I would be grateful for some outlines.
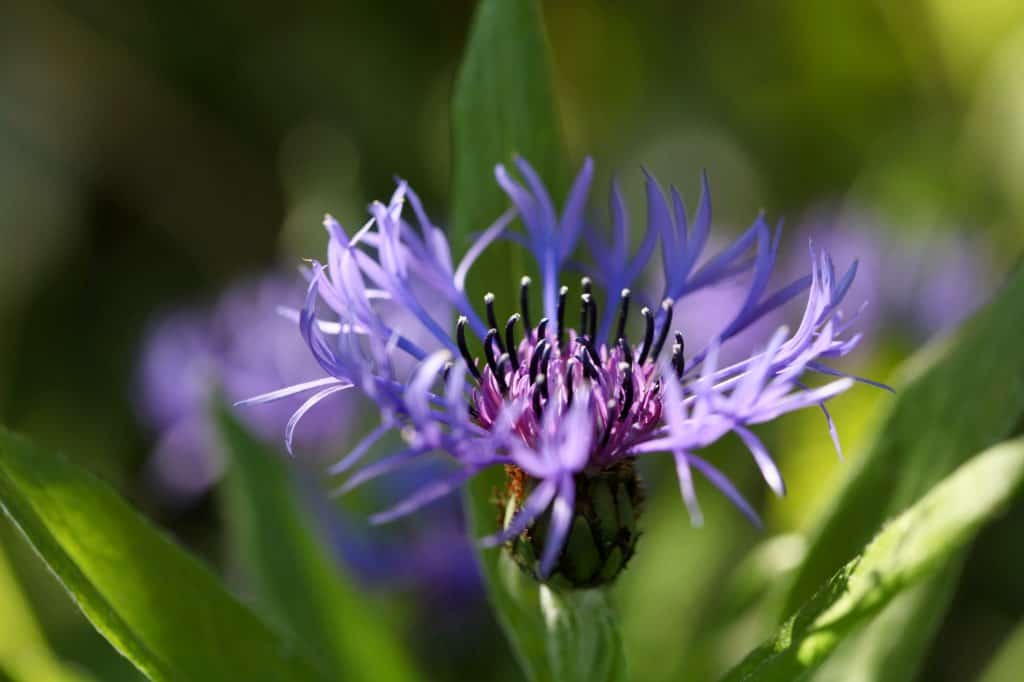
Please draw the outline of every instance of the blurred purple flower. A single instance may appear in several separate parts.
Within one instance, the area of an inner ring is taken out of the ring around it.
[[[899,334],[915,345],[955,327],[979,307],[992,289],[980,242],[955,234],[897,235],[886,230],[881,222],[866,211],[854,208],[837,209],[825,207],[812,210],[797,230],[799,239],[827,249],[837,258],[847,258],[856,253],[860,263],[860,275],[849,293],[857,300],[871,301],[860,315],[860,327],[876,341],[886,332]],[[785,272],[797,272],[800,266],[798,259],[790,258],[783,265]]]
[[[275,310],[297,295],[298,282],[282,276],[272,276],[232,286],[210,309],[197,308],[174,311],[155,321],[145,335],[139,369],[139,384],[142,418],[160,437],[148,467],[149,478],[156,490],[170,501],[193,499],[219,480],[224,465],[208,420],[210,401],[218,387],[231,402],[252,394],[316,376],[320,369],[310,357],[294,325]],[[339,410],[311,415],[302,435],[304,447],[322,451],[338,441],[348,431],[347,410]],[[253,432],[269,440],[276,440],[299,403],[293,399],[239,414]]]
[[[860,337],[846,335],[851,321],[838,310],[853,281],[856,265],[839,276],[826,253],[811,251],[811,272],[771,292],[768,287],[781,235],[759,217],[741,236],[709,257],[710,195],[705,181],[693,223],[674,187],[667,198],[652,176],[647,176],[647,224],[636,252],[629,251],[629,218],[617,186],[612,188],[612,229],[610,242],[589,233],[590,277],[584,277],[573,301],[560,278],[584,230],[583,213],[594,170],[589,159],[582,167],[560,217],[543,185],[526,161],[516,161],[525,186],[498,165],[495,176],[514,206],[483,232],[458,264],[442,231],[430,222],[414,192],[402,181],[387,205],[375,201],[368,224],[351,234],[330,216],[324,221],[329,237],[326,265],[314,262],[299,325],[311,351],[326,373],[325,383],[300,385],[243,402],[257,404],[315,390],[296,416],[331,394],[354,387],[379,405],[382,424],[330,470],[341,475],[362,462],[369,446],[392,429],[402,433],[405,447],[355,471],[340,489],[344,492],[440,450],[459,465],[453,475],[435,480],[372,519],[386,523],[451,492],[484,468],[503,464],[509,475],[509,504],[505,528],[484,539],[486,546],[533,538],[516,559],[529,566],[529,551],[539,551],[532,569],[542,579],[556,572],[578,586],[611,581],[633,553],[637,533],[633,524],[640,502],[632,460],[658,451],[674,456],[683,497],[695,523],[700,520],[691,471],[700,471],[756,523],[756,514],[726,477],[696,452],[732,432],[746,445],[769,486],[778,494],[785,492],[778,468],[750,427],[796,409],[818,406],[851,386],[853,379],[844,376],[813,389],[802,383],[805,373],[838,374],[821,361],[849,354]],[[465,290],[466,275],[476,258],[519,216],[526,231],[508,236],[531,251],[540,273],[540,311],[531,304],[532,280],[522,277],[517,312],[499,324],[494,294],[483,296],[485,316],[478,315]],[[673,311],[681,299],[746,274],[747,286],[735,312],[724,320],[708,344],[686,360],[682,333],[673,330]],[[806,292],[804,312],[795,332],[782,328],[762,340],[761,351],[730,365],[719,364],[720,349],[754,324]],[[660,241],[663,291],[657,310],[636,306],[630,288],[638,285]],[[377,310],[377,300],[403,308],[431,338],[428,345],[410,335],[415,327],[394,325]],[[423,308],[426,300],[444,300],[460,315],[454,331],[440,323]],[[416,361],[411,372],[396,370],[395,358],[405,356]],[[402,217],[408,202],[417,226]],[[478,352],[471,351],[467,331],[473,334]],[[599,307],[596,285],[603,291],[605,304]]]
[[[218,388],[232,401],[283,385],[310,380],[322,373],[294,323],[278,310],[281,305],[302,301],[301,279],[274,275],[243,282],[231,288],[212,307],[175,311],[155,321],[146,334],[139,369],[142,417],[159,437],[147,466],[148,483],[167,505],[184,506],[215,484],[223,473],[223,459],[209,414],[210,402]],[[431,538],[423,537],[412,543],[377,535],[369,537],[323,501],[315,501],[319,491],[309,490],[307,497],[315,505],[332,542],[358,574],[375,582],[400,583],[448,595],[474,595],[478,590],[476,570],[456,503],[430,517]],[[351,401],[340,395],[338,402],[307,414],[299,442],[304,449],[327,455],[355,430]],[[294,397],[238,413],[252,432],[276,444],[302,399]],[[407,492],[423,480],[411,474],[397,484],[398,492]]]

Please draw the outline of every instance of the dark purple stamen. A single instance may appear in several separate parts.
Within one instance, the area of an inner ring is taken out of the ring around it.
[[[557,305],[556,328],[556,337],[559,348],[561,348],[564,340],[565,318],[566,301],[568,292],[568,287],[562,286],[559,291]]]
[[[533,381],[538,374],[538,369],[544,350],[551,344],[544,338],[534,349],[530,362],[529,375],[530,380]]]
[[[645,331],[640,353],[638,363],[641,367],[646,361],[647,356],[652,346],[654,333],[654,319],[649,308],[645,306],[640,311],[645,323]]]
[[[656,341],[651,354],[651,361],[656,362],[665,343],[673,318],[673,304],[671,299],[665,299],[662,303],[662,308],[665,313],[664,319]]]
[[[547,392],[545,391],[546,379],[542,376],[538,376],[535,381],[534,390],[531,399],[532,408],[539,419],[541,417],[543,410],[542,398],[546,397],[541,394]]]
[[[490,328],[495,329],[499,328],[494,308],[495,294],[488,292],[484,297],[487,321]],[[500,352],[505,352],[501,338],[496,336],[495,341]]]
[[[497,345],[498,333],[496,329],[492,328],[488,332],[484,342],[484,350],[486,362],[497,382],[500,391],[505,395],[508,391],[508,387],[504,377],[495,358],[494,350],[494,346]]]
[[[519,366],[518,347],[514,338],[514,328],[517,321],[521,318],[520,314],[514,313],[507,321],[505,327],[505,342],[511,363],[513,371],[518,370]]]
[[[537,326],[536,333],[536,338],[538,341],[546,338],[547,328],[549,321],[547,317],[541,319]]]
[[[460,316],[456,324],[457,340],[458,347],[465,363],[470,372],[478,382],[482,379],[480,372],[477,368],[467,346],[465,330],[467,323],[467,318],[464,316]]]
[[[580,305],[581,314],[579,332],[580,336],[584,336],[587,334],[589,313],[590,309],[589,307],[590,295],[591,294],[585,293],[581,295],[581,307]]]
[[[539,371],[543,376],[547,376],[549,361],[552,349],[552,346],[549,344],[545,346],[540,359]]]
[[[587,302],[589,310],[588,316],[589,322],[589,327],[585,330],[585,334],[592,340],[596,338],[597,312],[597,306],[592,294],[588,293],[588,300]]]
[[[521,277],[520,292],[520,305],[522,317],[525,329],[529,332],[532,328],[529,312],[529,287],[531,283],[531,279],[527,276]]]
[[[625,327],[628,316],[631,293],[629,289],[623,289],[621,293],[620,304],[620,309],[616,337],[615,336],[616,341],[625,338]]]
[[[577,354],[583,366],[586,377],[592,380],[600,380],[600,374],[596,365],[590,354],[593,350],[589,347],[584,345],[584,350],[582,350]]]

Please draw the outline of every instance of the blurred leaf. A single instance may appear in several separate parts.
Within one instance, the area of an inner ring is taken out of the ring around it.
[[[800,678],[822,663],[845,636],[872,617],[902,591],[941,566],[954,551],[971,540],[982,525],[1004,507],[1024,485],[1024,438],[997,445],[973,458],[936,486],[916,504],[886,525],[859,557],[850,561],[821,588],[811,599],[783,624],[775,636],[753,652],[726,676],[725,680],[788,681]]]
[[[452,100],[453,179],[452,184],[453,218],[452,241],[457,247],[468,243],[469,236],[488,227],[508,206],[508,200],[494,179],[495,164],[511,162],[515,154],[526,158],[544,179],[555,200],[565,192],[567,165],[550,64],[549,48],[538,3],[534,0],[481,0],[477,9]],[[488,249],[474,270],[484,274],[487,287],[501,295],[510,291],[524,271],[520,248],[498,242]]]
[[[639,550],[611,590],[619,614],[625,650],[629,652],[630,679],[646,682],[705,679],[706,660],[718,652],[702,641],[719,621],[724,606],[722,576],[735,566],[736,559],[749,545],[757,532],[742,515],[732,513],[731,503],[723,496],[704,495],[702,501],[707,521],[704,527],[695,527],[681,510],[678,488],[671,484],[675,473],[669,461],[650,463],[643,476],[651,485],[644,507]],[[761,639],[757,637],[727,660],[733,663]],[[665,656],[664,651],[672,651],[672,656]]]
[[[57,682],[83,682],[91,678],[87,675],[61,663],[50,650],[26,600],[22,595],[20,588],[2,551],[0,551],[0,621],[4,628],[4,635],[0,639],[0,679],[9,679],[15,682],[32,682],[38,680]]]
[[[895,515],[918,499],[936,482],[973,453],[1013,434],[1024,412],[1024,353],[1020,351],[1019,321],[1024,314],[1024,267],[1018,267],[992,302],[943,345],[935,345],[918,354],[910,364],[900,388],[868,451],[863,454],[811,539],[808,557],[797,573],[783,613],[791,613],[833,571],[856,552],[887,516]],[[954,560],[942,572],[898,600],[898,606],[844,644],[844,659],[866,679],[890,679],[895,673],[912,679],[952,596],[960,562]],[[838,670],[839,660],[829,664],[829,675],[847,676]]]
[[[98,630],[121,653],[153,680],[326,680],[285,644],[260,620],[225,591],[215,575],[165,537],[102,482],[64,458],[41,450],[22,438],[0,428],[0,504]]]
[[[1022,621],[1010,635],[1000,648],[979,679],[979,682],[1018,682],[1024,669],[1024,621]]]
[[[1024,413],[1024,353],[1021,348],[1020,320],[1024,317],[1024,266],[1018,267],[990,305],[966,324],[952,340],[915,358],[900,386],[869,450],[857,459],[854,470],[812,536],[807,557],[797,574],[786,605],[786,613],[791,612],[868,541],[884,520],[906,508],[972,454],[1010,436]]]
[[[240,572],[251,589],[257,606],[269,619],[291,630],[311,651],[319,653],[323,665],[329,670],[344,671],[345,680],[407,680],[418,679],[401,644],[375,615],[372,605],[359,595],[316,536],[305,510],[299,507],[288,462],[250,435],[231,413],[222,408],[218,415],[218,424],[230,458],[223,491],[227,528]]]

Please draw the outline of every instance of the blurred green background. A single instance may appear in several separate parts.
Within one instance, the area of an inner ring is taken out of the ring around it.
[[[177,2],[104,3],[7,0],[0,24],[0,422],[71,453],[217,567],[224,563],[221,519],[213,498],[173,511],[154,504],[141,476],[156,437],[139,422],[135,371],[146,322],[173,306],[210,300],[238,278],[322,253],[324,211],[357,222],[369,200],[389,194],[395,172],[411,182],[443,225],[449,173],[449,100],[474,3]],[[962,287],[985,293],[998,283],[1024,244],[1024,5],[1014,0],[835,1],[831,2],[556,2],[545,7],[564,125],[574,161],[589,153],[598,161],[600,188],[616,170],[635,197],[641,163],[695,201],[699,170],[707,168],[714,190],[716,223],[725,231],[741,228],[762,208],[800,233],[809,216],[868,216],[872,235],[953,265],[912,286],[923,305],[941,304]],[[846,465],[836,460],[817,413],[788,419],[769,434],[792,493],[784,500],[764,500],[770,535],[759,536],[707,490],[705,529],[691,530],[673,487],[658,485],[661,469],[651,469],[652,497],[641,554],[616,589],[636,679],[670,679],[657,661],[671,630],[695,680],[721,671],[766,634],[771,623],[752,615],[708,643],[701,639],[715,591],[741,555],[759,540],[804,528]],[[1024,554],[1019,543],[1019,511],[985,531],[971,555],[951,611],[932,648],[922,680],[970,680],[1024,612]],[[0,624],[17,628],[21,590],[55,651],[103,679],[137,679],[137,674],[100,640],[5,520],[0,530],[15,580],[0,598]],[[432,629],[424,615],[399,619],[433,679],[517,679],[509,652],[493,622],[471,651],[445,655],[464,647],[460,626]],[[879,327],[859,369],[882,380],[924,337],[898,317]],[[850,457],[885,394],[859,389],[837,401],[834,411]],[[799,558],[799,536],[787,536],[767,548],[779,572]],[[376,586],[389,607],[401,612],[446,606],[407,603],[418,597]],[[955,271],[968,247],[975,269],[966,282]],[[465,614],[466,623],[489,622],[479,603]],[[753,484],[752,466],[729,471]]]

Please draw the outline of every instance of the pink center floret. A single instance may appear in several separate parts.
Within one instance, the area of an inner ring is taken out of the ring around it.
[[[482,368],[482,379],[472,395],[473,414],[478,424],[489,429],[494,425],[501,411],[511,404],[522,408],[514,429],[529,447],[536,447],[543,412],[554,409],[561,415],[576,399],[587,399],[593,432],[589,466],[599,469],[613,462],[632,446],[645,439],[659,426],[662,410],[660,385],[656,378],[656,365],[652,361],[639,366],[633,348],[623,342],[610,348],[605,345],[595,349],[585,337],[570,329],[561,345],[551,333],[537,338],[536,330],[517,344],[515,360],[504,356]]]

